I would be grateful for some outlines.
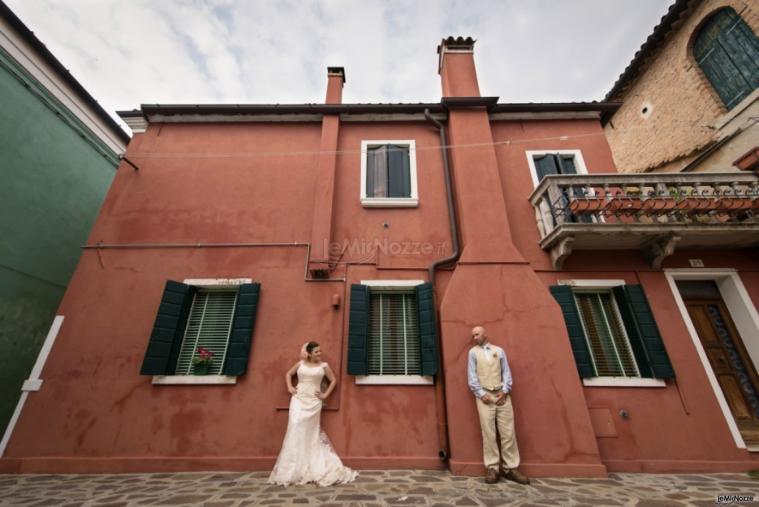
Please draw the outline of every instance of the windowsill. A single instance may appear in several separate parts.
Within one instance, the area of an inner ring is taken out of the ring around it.
[[[432,376],[412,375],[368,375],[364,376],[355,376],[355,385],[433,385],[434,381]]]
[[[157,375],[153,377],[152,384],[157,385],[227,385],[236,384],[237,378],[236,376],[219,375]]]
[[[759,446],[755,445],[747,445],[745,449],[749,452],[755,453],[759,452]]]
[[[583,385],[586,387],[666,387],[666,382],[662,379],[627,377],[594,377],[592,378],[586,378],[582,379]]]
[[[418,207],[418,198],[371,198],[361,197],[361,203],[363,207]]]

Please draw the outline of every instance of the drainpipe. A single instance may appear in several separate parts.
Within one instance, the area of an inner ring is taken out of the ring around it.
[[[451,176],[447,153],[447,144],[444,126],[431,116],[429,109],[425,109],[424,114],[426,119],[436,126],[440,132],[441,151],[443,159],[444,177],[451,237],[453,250],[452,254],[444,258],[434,261],[428,268],[428,277],[432,287],[433,304],[436,308],[435,299],[435,272],[440,266],[457,261],[461,254],[458,233],[458,226],[452,192]],[[439,454],[441,460],[448,460],[450,455],[448,435],[448,427],[446,409],[445,389],[441,329],[438,311],[435,323],[438,339],[438,358],[439,370],[435,385],[435,399]]]

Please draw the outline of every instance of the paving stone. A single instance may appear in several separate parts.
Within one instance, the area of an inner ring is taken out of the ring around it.
[[[376,495],[356,494],[348,494],[346,495],[338,495],[334,500],[341,501],[367,501],[376,500]]]
[[[204,503],[203,502],[203,507],[229,507],[235,504],[234,503],[233,501],[208,501]]]
[[[196,503],[202,500],[202,498],[200,498],[196,495],[186,495],[182,496],[175,496],[167,498],[161,499],[159,503],[166,505],[179,505],[191,503],[192,504]]]
[[[48,498],[32,504],[29,504],[34,507],[53,506],[59,506],[66,501],[59,498]]]
[[[502,498],[490,498],[478,497],[477,499],[479,502],[487,507],[499,507],[508,505],[511,503],[509,500]]]
[[[468,497],[462,497],[456,501],[456,505],[459,506],[475,506],[479,505],[476,501]]]
[[[392,497],[385,497],[384,500],[386,504],[393,505],[413,505],[426,504],[426,498],[421,496],[412,496],[402,495],[404,496]]]
[[[672,507],[686,505],[682,503],[670,500],[642,500],[636,503],[636,507]]]
[[[412,476],[408,479],[418,482],[444,482],[444,479],[439,477],[431,476]]]

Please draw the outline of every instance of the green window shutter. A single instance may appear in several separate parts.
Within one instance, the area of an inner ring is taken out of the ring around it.
[[[140,372],[141,375],[162,375],[173,374],[175,369],[186,326],[188,314],[192,304],[194,293],[193,287],[175,281],[167,280],[151,334],[146,352]]]
[[[671,364],[645,294],[641,285],[625,285],[613,289],[639,368],[642,376],[663,379],[676,377]]]
[[[369,328],[369,314],[370,298],[369,287],[361,284],[351,284],[348,339],[348,358],[347,373],[353,375],[367,375],[367,348]]]
[[[416,292],[418,315],[418,322],[420,338],[421,357],[422,375],[434,375],[438,372],[439,366],[437,329],[433,287],[431,283],[426,283],[416,286]]]
[[[580,377],[585,378],[594,377],[595,373],[588,345],[584,334],[580,316],[575,303],[571,287],[567,286],[556,285],[550,287],[550,291],[559,304],[562,311],[569,336],[570,343]]]
[[[260,283],[240,284],[238,291],[236,306],[231,328],[229,340],[223,372],[224,375],[240,376],[246,373],[249,358],[261,287]]]

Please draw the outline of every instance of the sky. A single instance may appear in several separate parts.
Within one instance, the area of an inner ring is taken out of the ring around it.
[[[601,100],[674,0],[441,0],[323,0],[3,0],[107,111],[135,109],[144,103],[247,103],[254,104],[319,103],[325,100],[327,66],[345,66],[347,81],[343,91],[343,103],[392,102],[439,102],[441,93],[435,48],[446,36],[470,36],[477,40],[474,54],[482,96],[500,96],[500,102],[555,102]]]

